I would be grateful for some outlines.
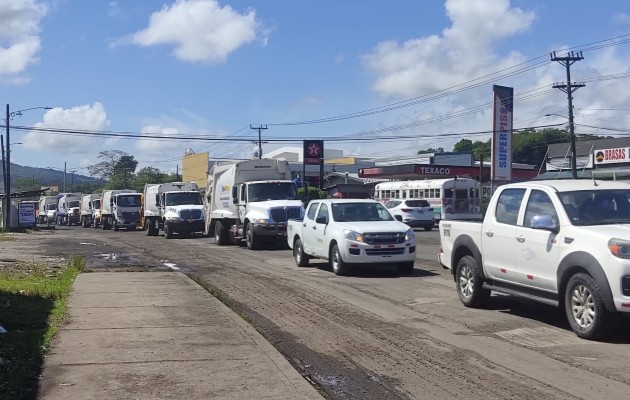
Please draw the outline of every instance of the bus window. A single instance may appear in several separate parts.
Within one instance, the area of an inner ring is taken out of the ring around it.
[[[444,198],[452,198],[453,196],[453,190],[451,189],[445,189],[444,192]]]

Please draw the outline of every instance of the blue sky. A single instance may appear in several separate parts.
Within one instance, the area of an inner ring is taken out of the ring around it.
[[[134,155],[141,165],[174,171],[186,149],[209,152],[216,157],[251,158],[257,133],[249,125],[265,124],[263,153],[284,145],[299,145],[302,138],[345,139],[326,142],[326,148],[342,149],[348,154],[375,157],[412,155],[429,147],[444,147],[448,152],[459,139],[487,140],[491,135],[471,133],[492,129],[491,92],[493,84],[515,87],[514,124],[516,128],[566,123],[562,117],[544,117],[548,113],[567,114],[566,95],[550,85],[566,80],[564,67],[548,60],[550,50],[566,55],[566,49],[599,42],[582,48],[584,59],[572,65],[572,80],[587,83],[574,94],[577,132],[624,135],[630,125],[630,42],[630,8],[625,1],[596,2],[583,0],[478,0],[416,1],[328,0],[309,1],[119,0],[0,0],[0,105],[10,104],[11,111],[49,105],[53,110],[30,110],[10,120],[12,126],[104,132],[104,137],[11,129],[12,155],[13,163],[32,166],[74,169],[83,174],[101,150],[119,149]],[[220,142],[194,140],[122,139],[106,132],[174,138],[222,138]],[[508,77],[492,74],[513,66],[518,73]],[[348,115],[370,110],[380,111],[348,119]],[[321,123],[303,123],[338,116],[343,118]],[[471,88],[474,79],[485,76],[479,87]],[[431,99],[425,97],[433,92],[445,95]],[[601,131],[601,126],[622,131]]]

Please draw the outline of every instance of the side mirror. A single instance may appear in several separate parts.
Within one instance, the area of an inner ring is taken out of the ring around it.
[[[114,204],[114,199],[112,198],[110,198],[110,206],[113,206]]]
[[[160,206],[158,205],[160,205],[160,201],[159,194],[156,194],[155,197],[156,205]]]
[[[233,197],[235,198],[232,198],[232,203],[234,204],[238,204],[239,201],[237,197]]]
[[[550,215],[535,215],[531,220],[531,228],[533,229],[544,230],[549,231],[555,234],[559,233],[559,226]]]
[[[318,224],[327,224],[328,222],[328,218],[326,217],[317,217],[315,222]]]

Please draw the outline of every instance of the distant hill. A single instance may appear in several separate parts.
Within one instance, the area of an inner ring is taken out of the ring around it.
[[[42,186],[58,186],[60,191],[63,191],[64,171],[55,170],[48,168],[42,168],[23,166],[17,164],[11,163],[11,183],[12,181],[11,191],[38,189]],[[105,185],[106,181],[104,180],[69,172],[66,172],[66,191],[73,191],[73,186],[81,186],[82,184],[97,185]],[[0,192],[4,193],[4,179],[0,179]]]

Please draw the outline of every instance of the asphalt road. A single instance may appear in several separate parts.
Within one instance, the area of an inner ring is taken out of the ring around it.
[[[612,343],[582,341],[572,333],[563,314],[555,308],[503,295],[494,295],[489,309],[477,310],[464,308],[458,299],[450,272],[438,265],[439,234],[417,230],[418,252],[413,276],[400,277],[394,268],[357,268],[351,277],[336,277],[325,262],[313,261],[308,268],[297,268],[290,251],[285,249],[252,251],[236,246],[216,246],[212,238],[198,237],[167,240],[162,236],[148,237],[144,232],[106,231],[77,227],[58,227],[55,234],[37,237],[37,250],[54,256],[85,255],[89,270],[161,270],[176,269],[186,273],[229,303],[233,309],[247,319],[314,385],[329,399],[452,399],[464,397],[491,399],[586,399],[627,398],[630,391],[630,325],[626,319]]]

